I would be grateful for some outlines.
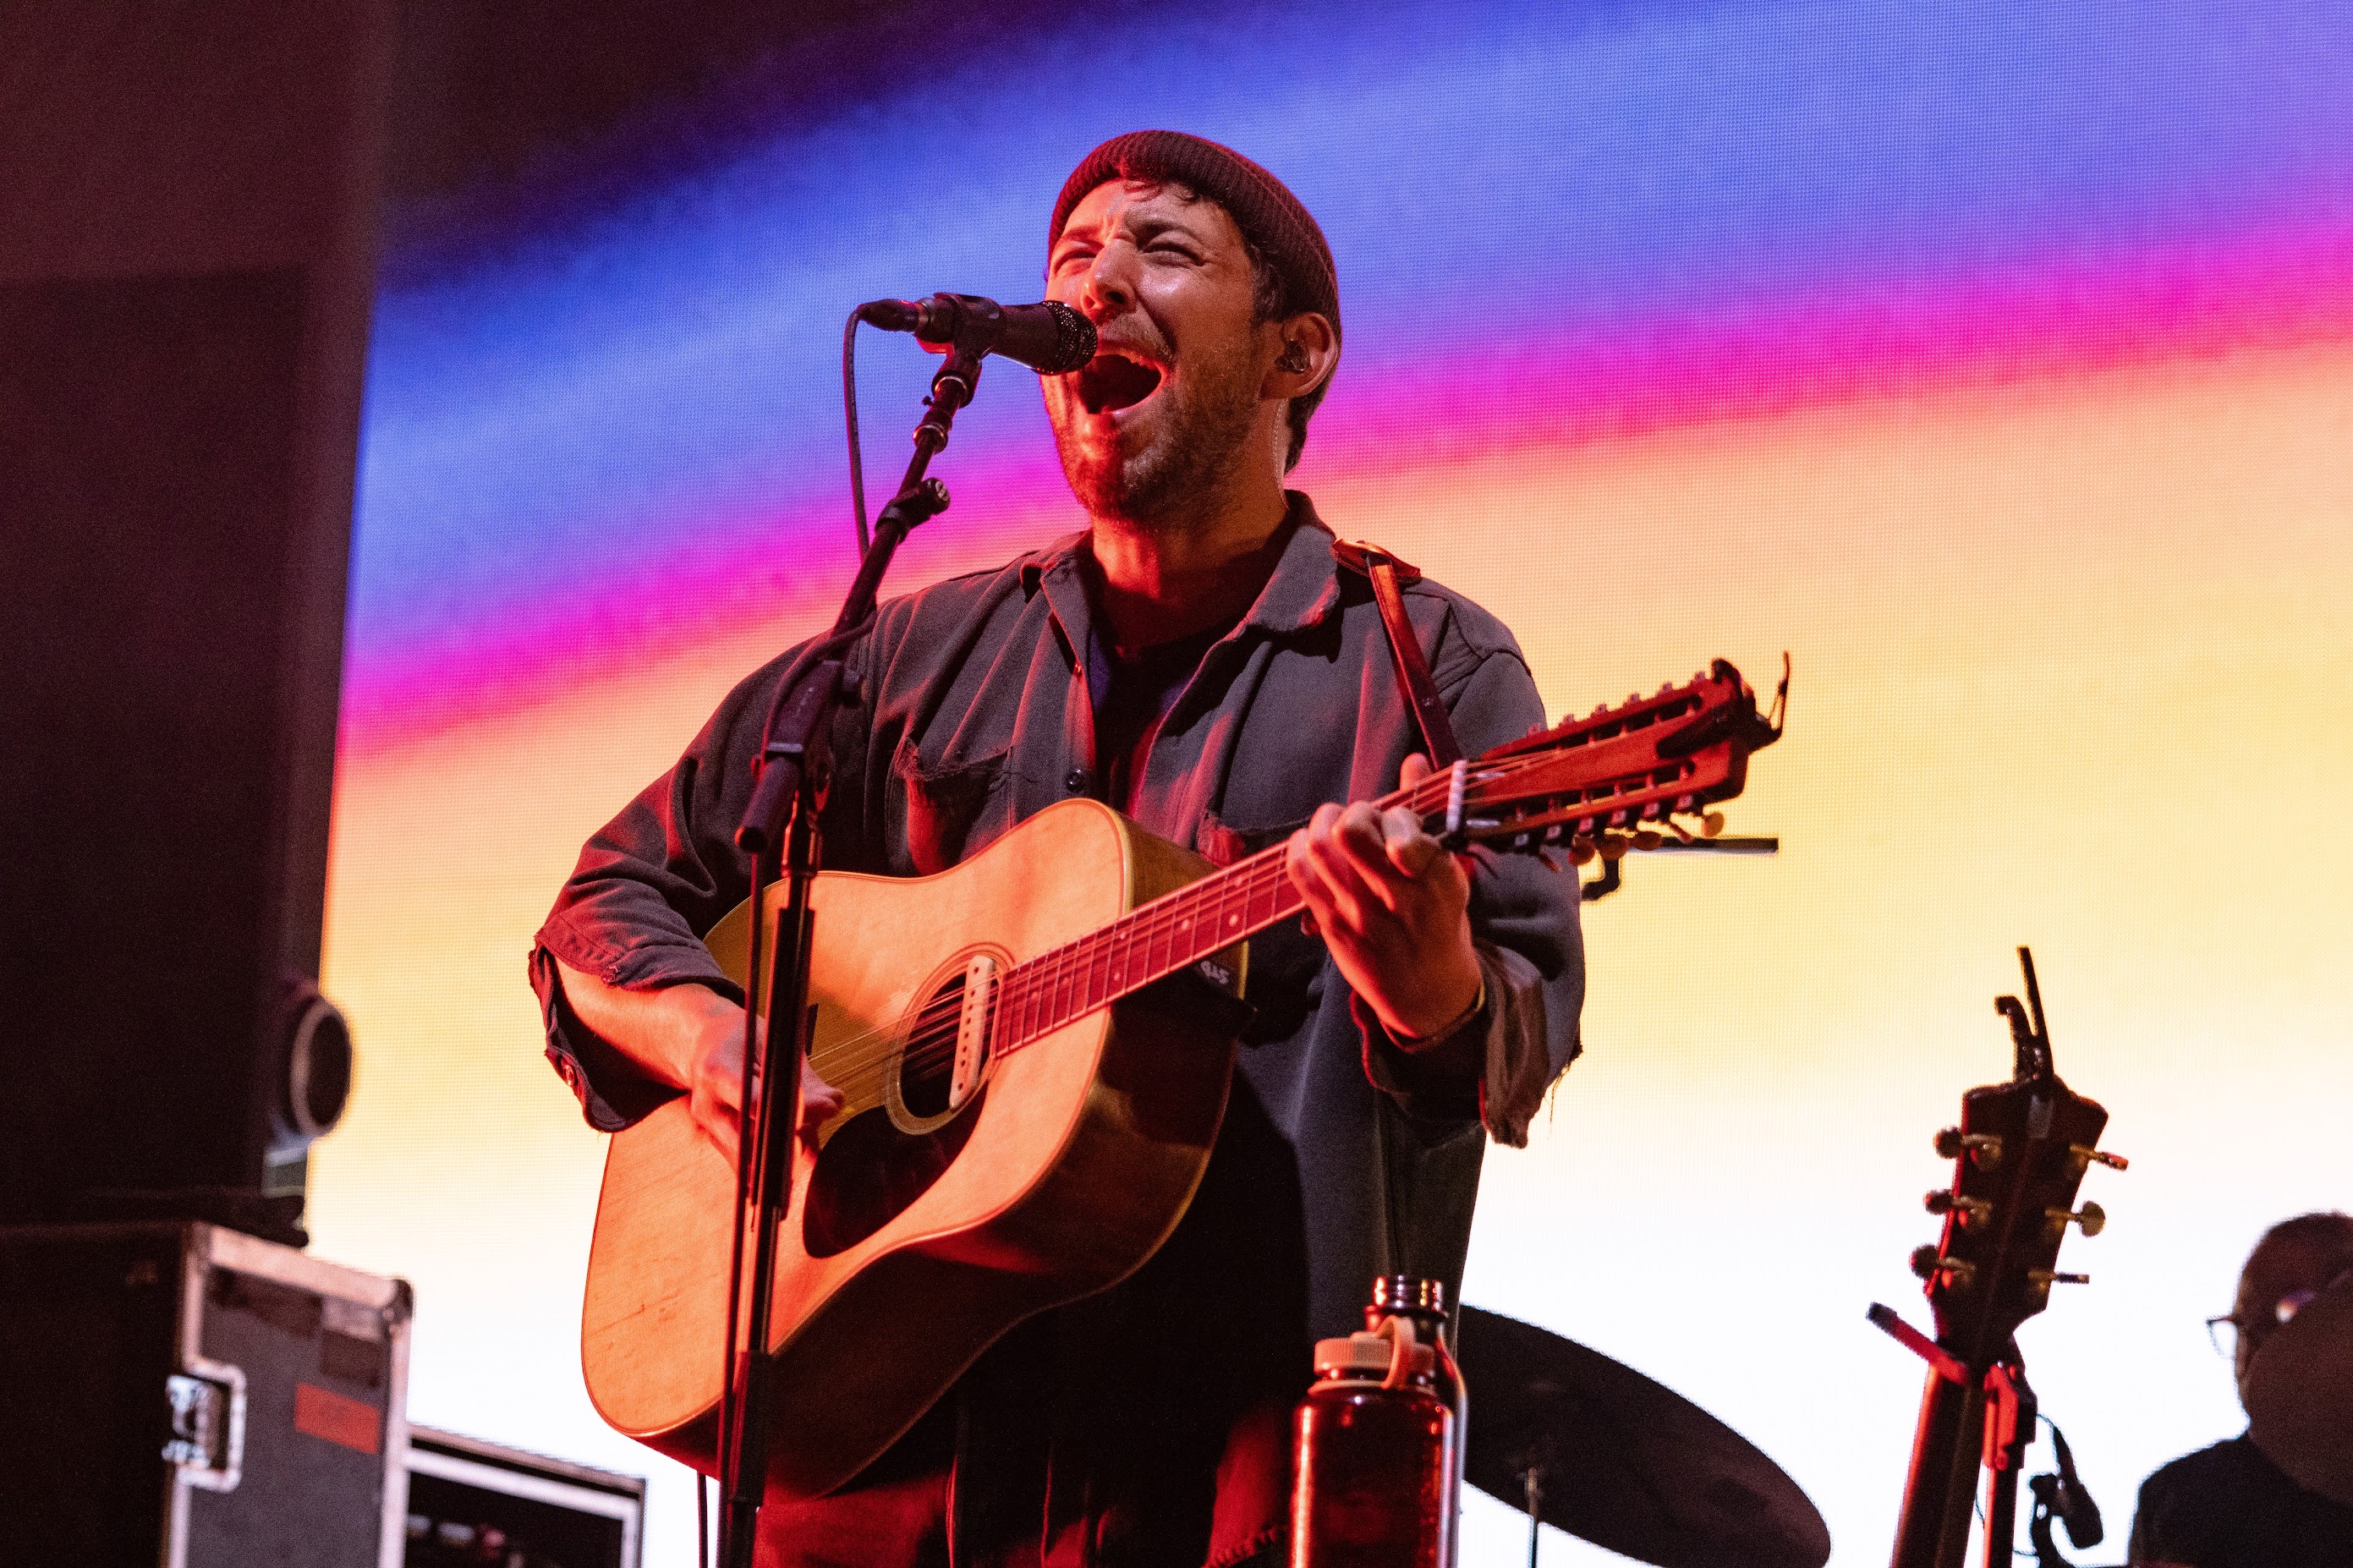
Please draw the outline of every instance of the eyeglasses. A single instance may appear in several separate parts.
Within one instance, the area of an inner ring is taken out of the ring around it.
[[[2218,1354],[2226,1359],[2235,1359],[2237,1337],[2249,1327],[2233,1314],[2227,1313],[2205,1319],[2209,1337]],[[2254,1327],[2275,1327],[2291,1321],[2301,1309],[2320,1294],[2316,1289],[2304,1289],[2286,1293],[2274,1301],[2272,1311],[2273,1322],[2266,1326],[2258,1320]]]

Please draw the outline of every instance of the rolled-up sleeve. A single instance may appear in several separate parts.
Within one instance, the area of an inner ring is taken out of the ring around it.
[[[1365,1067],[1372,1081],[1418,1121],[1479,1120],[1495,1142],[1520,1148],[1548,1089],[1579,1052],[1584,977],[1579,880],[1571,871],[1555,871],[1533,856],[1494,854],[1475,850],[1470,914],[1486,994],[1481,1009],[1445,1039],[1408,1047],[1390,1038],[1357,997],[1351,1006],[1366,1037]],[[1543,708],[1532,678],[1514,649],[1485,653],[1449,699],[1460,742],[1472,756],[1543,725]]]
[[[745,679],[729,695],[677,763],[588,840],[536,937],[529,960],[530,979],[539,998],[549,1061],[579,1098],[588,1122],[602,1131],[617,1131],[644,1117],[679,1091],[645,1075],[628,1057],[583,1025],[567,1003],[556,961],[621,989],[644,990],[692,982],[740,1001],[741,994],[703,944],[700,937],[749,894],[749,865],[732,836],[750,799],[753,759],[770,700],[793,653],[787,652]]]

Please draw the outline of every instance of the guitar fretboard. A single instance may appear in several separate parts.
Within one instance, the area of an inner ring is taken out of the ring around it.
[[[1278,845],[1136,908],[1094,932],[1018,964],[1000,979],[996,1008],[996,1050],[1012,1051],[1297,913],[1304,901],[1287,872],[1284,847]],[[1399,805],[1424,813],[1444,805],[1448,778],[1442,773],[1373,803],[1377,810]]]

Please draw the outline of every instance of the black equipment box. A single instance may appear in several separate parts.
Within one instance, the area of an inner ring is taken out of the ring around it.
[[[10,1564],[47,1568],[396,1568],[403,1557],[405,1407],[411,1297],[406,1282],[362,1273],[235,1231],[195,1222],[0,1227],[0,1510]]]
[[[640,1568],[646,1480],[423,1426],[410,1426],[406,1458],[408,1479],[406,1568],[457,1568],[460,1565],[494,1564],[503,1568]]]

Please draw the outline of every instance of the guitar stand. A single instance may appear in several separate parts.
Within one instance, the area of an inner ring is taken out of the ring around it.
[[[782,679],[765,726],[754,792],[734,840],[751,857],[749,941],[734,1226],[718,1448],[721,1497],[719,1558],[723,1568],[752,1568],[766,1471],[766,1433],[774,1401],[774,1362],[767,1352],[778,1228],[788,1213],[807,1023],[807,963],[814,931],[808,899],[822,858],[818,820],[829,782],[831,729],[840,701],[853,690],[845,679],[847,651],[872,625],[880,583],[900,542],[950,504],[945,486],[924,474],[931,458],[947,445],[955,413],[971,401],[981,370],[981,355],[957,344],[932,380],[927,415],[914,434],[915,449],[898,491],[876,519],[873,535],[831,631],[807,646]],[[764,962],[767,963],[765,1018],[791,1023],[771,1074],[768,1049],[778,1031],[762,1032],[757,1000]],[[781,875],[788,891],[777,919],[773,959],[766,954],[766,889]]]
[[[2032,1439],[2038,1408],[2014,1342],[2007,1347],[2004,1356],[1978,1373],[1905,1321],[1893,1310],[1875,1302],[1869,1310],[1869,1321],[1922,1358],[1937,1375],[1973,1392],[1983,1426],[1978,1465],[1990,1474],[1984,1520],[1984,1568],[2010,1568],[2013,1557],[2019,1479],[2026,1450]]]

